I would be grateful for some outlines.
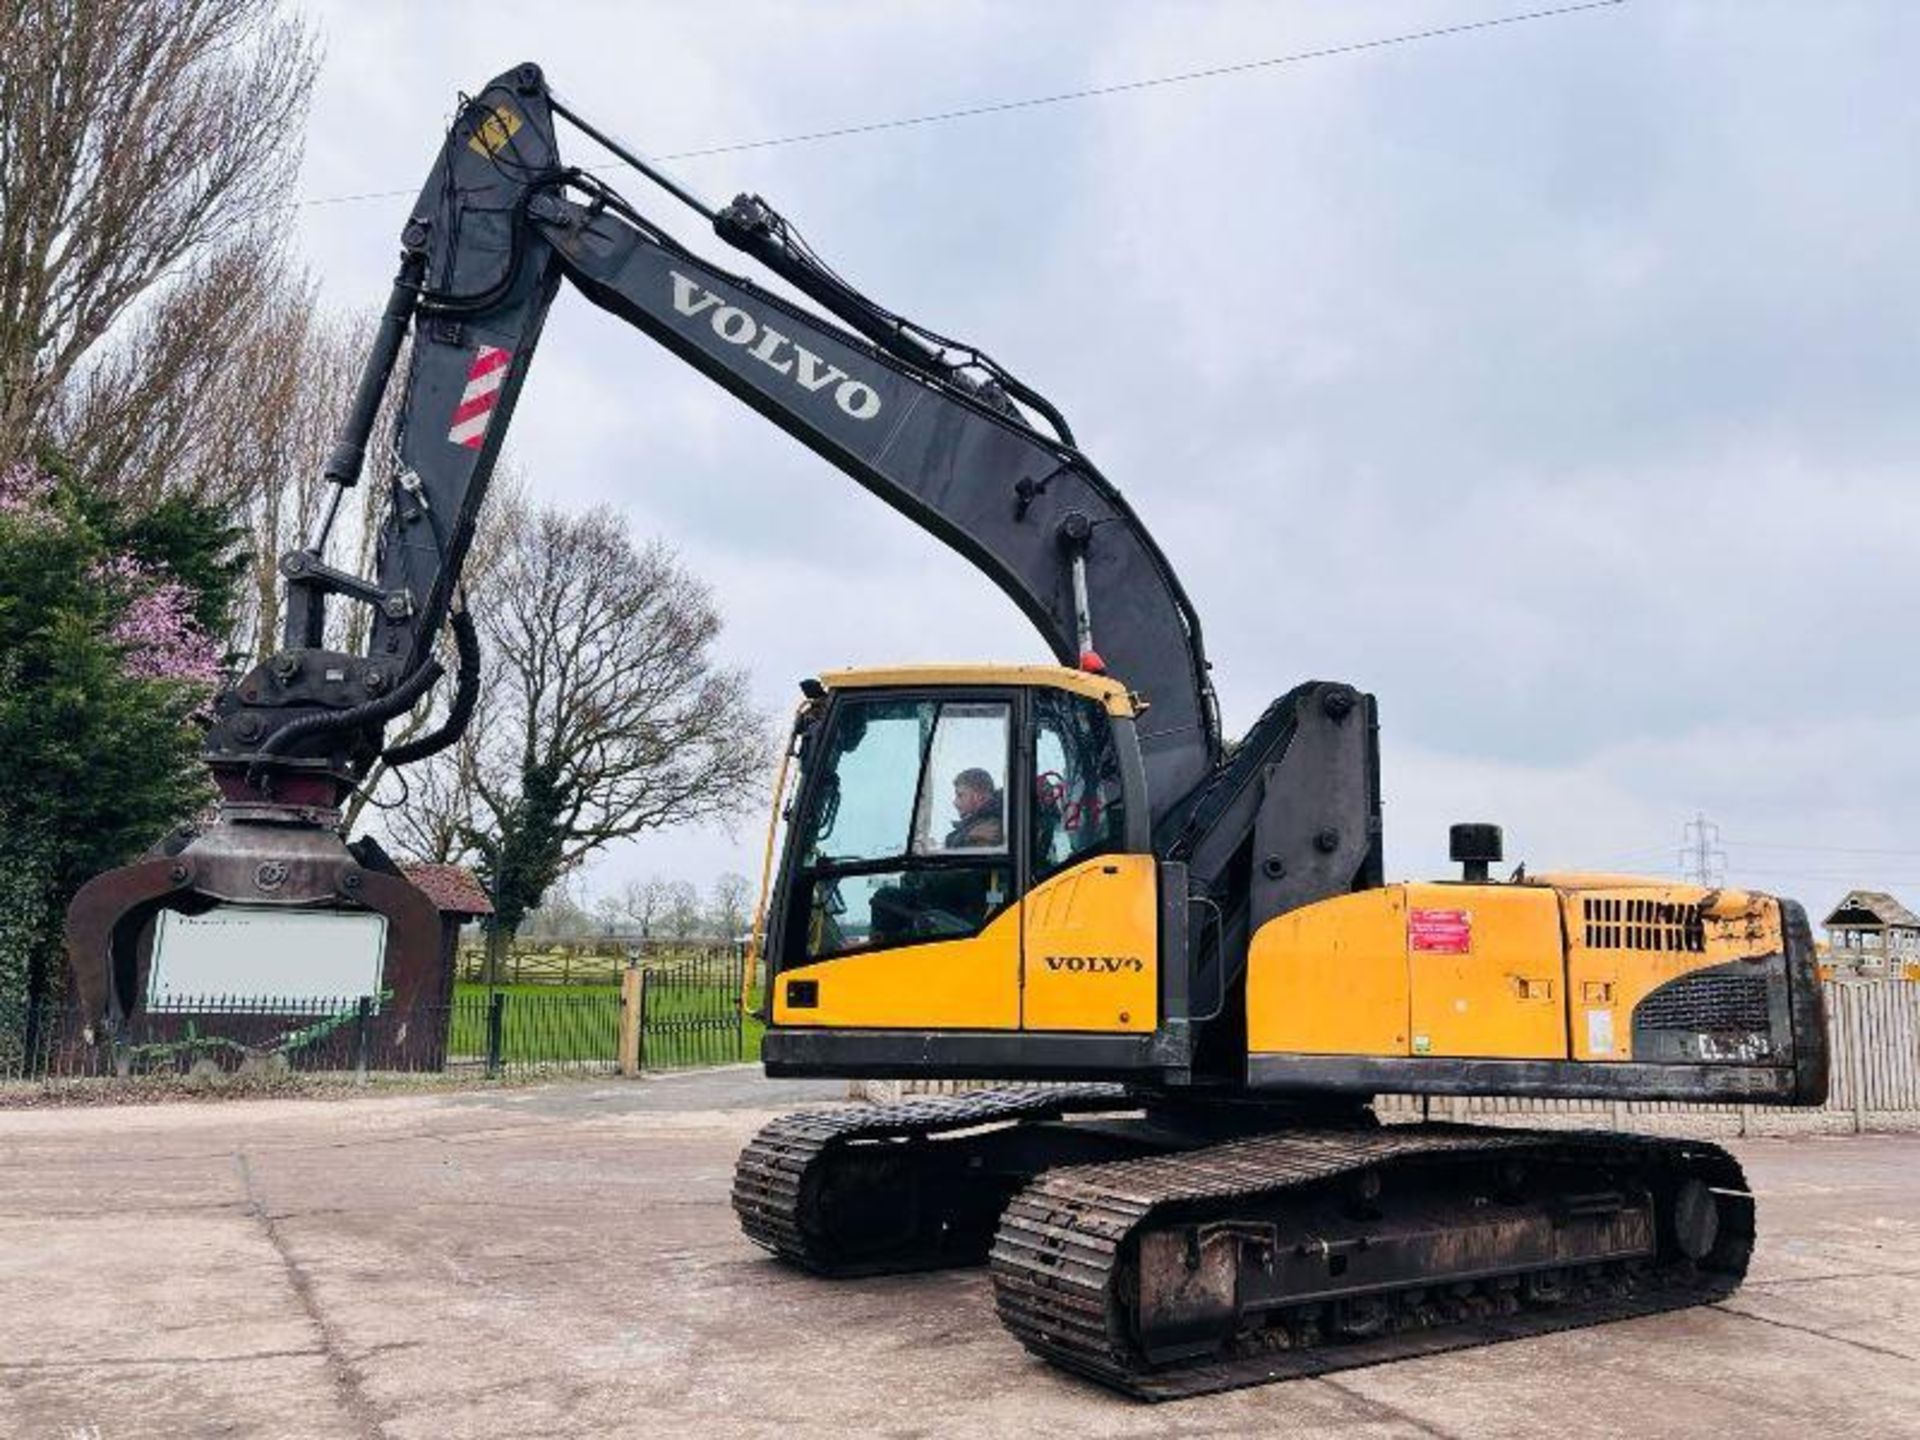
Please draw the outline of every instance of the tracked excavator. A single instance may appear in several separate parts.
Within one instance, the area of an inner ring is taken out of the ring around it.
[[[747,1236],[785,1260],[826,1277],[988,1263],[999,1319],[1033,1353],[1120,1391],[1161,1399],[1708,1303],[1739,1285],[1755,1239],[1754,1201],[1735,1158],[1711,1143],[1610,1133],[1378,1121],[1377,1094],[1819,1104],[1827,1088],[1823,1022],[1807,916],[1784,898],[1611,874],[1492,875],[1502,847],[1495,826],[1454,826],[1458,879],[1390,882],[1384,865],[1376,699],[1345,682],[1295,685],[1235,743],[1223,742],[1199,618],[1162,549],[1046,398],[982,352],[880,307],[836,274],[769,203],[749,195],[713,210],[563,103],[529,63],[464,99],[402,235],[399,271],[327,473],[336,502],[310,545],[286,555],[283,648],[218,694],[204,752],[221,798],[217,819],[86,885],[69,912],[73,981],[105,1044],[141,1007],[168,916],[212,917],[265,952],[295,918],[392,962],[437,943],[437,916],[371,840],[346,840],[340,804],[378,757],[403,766],[452,741],[471,712],[480,656],[458,583],[489,479],[551,302],[564,282],[639,329],[975,564],[1034,623],[1054,662],[835,671],[806,681],[775,807],[786,836],[761,908],[763,1056],[768,1075],[998,1081],[994,1088],[792,1115],[769,1123],[740,1156],[732,1202]],[[561,121],[630,163],[785,286],[771,288],[703,260],[593,173],[562,162]],[[375,416],[409,336],[394,451],[376,467],[390,495],[373,577],[336,569],[324,549],[339,495],[360,478]],[[433,642],[446,626],[459,662],[448,718],[434,734],[396,747],[383,734],[443,677]],[[372,611],[362,654],[324,648],[329,600]]]

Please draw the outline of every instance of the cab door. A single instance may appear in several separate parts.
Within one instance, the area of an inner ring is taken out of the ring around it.
[[[1109,716],[1098,702],[1062,691],[1035,689],[1029,693],[1030,747],[1025,758],[1030,790],[1028,864],[1030,880],[1024,904],[1022,1027],[1027,1030],[1117,1033],[1150,1032],[1157,1026],[1159,993],[1157,867],[1150,853],[1128,853],[1129,826],[1120,756]]]
[[[962,692],[853,692],[837,695],[815,749],[803,797],[796,868],[788,883],[782,968],[774,989],[773,1017],[777,1025],[891,1029],[1014,1030],[1020,1025],[1021,924],[1016,848],[1008,814],[1018,696],[1013,691],[969,690]]]

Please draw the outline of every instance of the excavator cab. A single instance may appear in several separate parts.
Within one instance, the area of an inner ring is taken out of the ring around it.
[[[787,844],[766,927],[770,1030],[763,1053],[775,1074],[918,1074],[935,1054],[966,1072],[1066,1076],[1163,1067],[1185,1011],[1184,978],[1162,964],[1163,889],[1152,847],[1133,696],[1111,678],[1056,666],[929,666],[829,673],[811,685],[795,731],[801,777],[786,813]]]

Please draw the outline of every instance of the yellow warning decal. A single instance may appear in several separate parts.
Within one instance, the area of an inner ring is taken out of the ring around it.
[[[511,108],[503,104],[494,106],[488,117],[476,125],[468,143],[469,148],[482,155],[491,156],[497,154],[512,138],[522,126],[524,120]]]

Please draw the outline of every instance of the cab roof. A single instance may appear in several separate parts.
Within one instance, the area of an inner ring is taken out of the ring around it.
[[[899,687],[937,688],[941,687],[1000,686],[1044,687],[1068,691],[1100,702],[1109,714],[1118,717],[1134,717],[1138,708],[1125,686],[1110,677],[1056,665],[1028,665],[941,663],[849,668],[821,672],[819,679],[829,690]]]

